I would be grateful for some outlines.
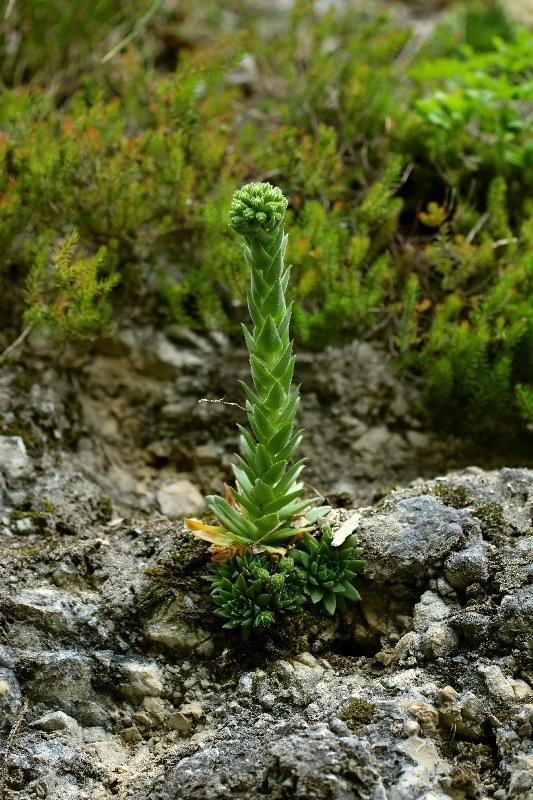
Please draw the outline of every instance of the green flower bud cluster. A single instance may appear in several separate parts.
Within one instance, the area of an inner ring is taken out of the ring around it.
[[[305,593],[314,604],[320,603],[326,612],[331,615],[338,609],[344,612],[346,608],[345,599],[356,601],[362,599],[351,581],[366,562],[359,560],[362,550],[356,547],[356,535],[351,535],[339,546],[331,546],[331,530],[328,525],[324,530],[320,541],[308,534],[305,535],[299,548],[290,552],[297,565],[297,569],[305,580]]]
[[[240,557],[235,557],[226,562],[215,562],[210,565],[210,574],[204,577],[212,584],[211,594],[216,606],[215,614],[227,620],[223,627],[230,629],[241,628],[242,639],[248,639],[253,629],[259,631],[272,625],[276,619],[276,614],[295,610],[305,602],[304,587],[304,579],[291,558],[284,558],[277,562],[264,555],[247,553]]]
[[[283,221],[287,205],[287,201],[280,189],[268,183],[252,183],[235,192],[230,211],[230,224],[234,231],[246,238],[251,238],[255,236],[266,237],[272,231],[280,226]]]

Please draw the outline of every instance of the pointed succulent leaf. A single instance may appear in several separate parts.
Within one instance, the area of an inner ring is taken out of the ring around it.
[[[327,590],[324,594],[322,602],[325,609],[328,614],[333,615],[336,609],[337,601],[335,593]]]
[[[249,420],[255,433],[257,438],[265,442],[269,442],[276,433],[276,429],[273,423],[269,419],[266,413],[262,411],[260,405],[254,405],[248,415]]]
[[[292,420],[282,425],[276,433],[272,436],[268,442],[268,447],[271,452],[276,454],[283,450],[288,443],[293,429],[293,424]]]
[[[286,392],[280,382],[276,382],[271,388],[264,402],[265,407],[270,410],[281,410],[286,402],[287,398]]]
[[[250,350],[255,350],[256,344],[252,334],[248,330],[246,326],[243,323],[241,326],[245,339],[247,345]]]
[[[207,505],[226,526],[230,534],[234,532],[252,542],[257,529],[253,523],[243,517],[222,498],[215,496],[207,496],[206,501]]]
[[[274,513],[270,513],[264,515],[257,520],[257,525],[261,534],[260,539],[264,544],[270,543],[270,532],[267,536],[263,535],[265,531],[269,531],[274,532],[274,530],[279,524],[280,520],[280,516]]]
[[[273,458],[270,454],[266,447],[261,444],[258,444],[255,453],[255,458],[259,477],[260,476],[264,475],[271,467],[273,463]]]
[[[253,405],[262,403],[257,394],[243,381],[238,381],[244,389],[247,396],[248,401]]]
[[[274,488],[275,494],[284,493],[284,490],[279,488],[279,482],[287,466],[287,462],[283,461],[276,461],[263,476],[263,481]]]
[[[265,321],[259,332],[255,338],[255,348],[260,354],[272,355],[280,350],[282,343],[276,326],[272,317],[268,316]]]
[[[355,588],[349,581],[345,581],[343,585],[343,589],[342,594],[348,599],[355,601],[360,601],[361,598],[358,592]]]
[[[251,353],[250,360],[252,376],[255,387],[260,392],[262,388],[268,390],[277,382],[278,378],[274,376],[271,372],[254,353]]]
[[[260,509],[250,500],[248,498],[246,494],[237,492],[235,489],[231,488],[230,490],[232,495],[236,502],[246,510],[249,514],[255,518],[260,514]]]
[[[315,604],[321,601],[324,595],[324,588],[317,586],[310,588],[309,595],[313,603]]]

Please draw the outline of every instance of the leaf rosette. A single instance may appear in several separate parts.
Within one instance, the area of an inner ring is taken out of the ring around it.
[[[346,599],[356,601],[361,599],[359,594],[352,581],[363,566],[365,562],[359,559],[362,550],[356,546],[357,538],[354,534],[350,536],[339,546],[332,546],[331,527],[326,526],[319,541],[308,533],[304,536],[298,547],[291,552],[291,556],[296,563],[298,570],[305,581],[304,592],[314,604],[320,604],[329,615],[333,615],[337,609],[346,612]]]

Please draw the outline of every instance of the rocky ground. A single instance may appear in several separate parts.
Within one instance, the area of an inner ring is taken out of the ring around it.
[[[224,634],[211,610],[204,580],[206,547],[192,540],[178,518],[201,510],[203,493],[221,490],[236,443],[234,426],[243,413],[237,406],[197,400],[241,401],[235,379],[246,376],[246,358],[223,341],[206,341],[173,327],[162,334],[145,331],[124,334],[98,353],[61,367],[50,366],[45,357],[0,372],[0,668],[0,796],[6,800],[37,798],[89,800],[213,800],[224,797],[329,800],[508,800],[533,797],[533,519],[533,471],[511,466],[512,454],[475,452],[468,444],[427,430],[416,391],[393,377],[385,357],[366,343],[299,359],[309,483],[336,504],[334,528],[357,512],[357,531],[368,562],[358,585],[364,601],[345,618],[298,617],[287,621],[287,629],[243,645],[238,636]],[[485,467],[506,463],[505,469],[462,468],[469,458]]]

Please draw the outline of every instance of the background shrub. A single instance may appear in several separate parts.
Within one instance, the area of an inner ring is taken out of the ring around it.
[[[293,271],[294,332],[302,346],[338,344],[359,335],[385,341],[403,369],[418,372],[424,379],[429,407],[439,423],[481,425],[497,419],[530,421],[532,401],[531,209],[527,198],[533,175],[531,124],[533,33],[509,21],[496,6],[459,8],[422,44],[400,13],[372,5],[320,11],[308,0],[298,0],[284,12],[246,3],[233,6],[101,1],[88,14],[84,0],[69,3],[65,14],[34,0],[12,4],[2,24],[0,47],[2,78],[7,87],[0,99],[0,262],[2,337],[5,346],[18,335],[26,319],[44,322],[42,296],[50,309],[77,308],[81,316],[71,333],[107,332],[112,321],[171,318],[199,330],[223,329],[232,334],[246,315],[246,279],[239,250],[227,227],[227,210],[235,187],[248,181],[272,181],[291,199],[287,222]],[[84,250],[74,261],[97,263],[83,306],[49,261],[50,250],[76,229]],[[26,19],[27,35],[15,52],[13,45]],[[80,25],[64,24],[74,14]],[[47,326],[60,319],[49,313]]]

